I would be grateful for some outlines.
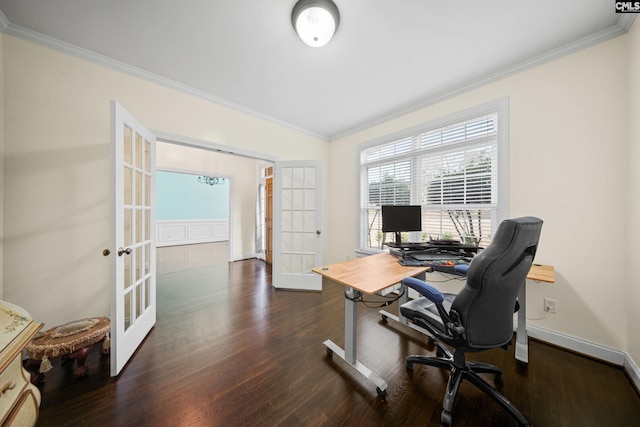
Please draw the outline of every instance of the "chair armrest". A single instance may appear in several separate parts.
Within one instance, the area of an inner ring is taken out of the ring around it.
[[[440,304],[444,301],[444,297],[442,293],[437,289],[431,285],[421,280],[411,277],[409,277],[402,280],[403,284],[415,290],[436,304]]]
[[[469,264],[458,264],[454,266],[454,271],[458,273],[463,275],[467,275]]]
[[[443,305],[444,299],[444,295],[437,289],[431,285],[421,280],[411,277],[402,280],[403,285],[407,286],[417,291],[426,298],[435,304],[442,323],[444,325],[447,335],[442,334],[430,326],[428,321],[421,322],[421,326],[425,327],[431,332],[441,339],[448,343],[452,343],[456,340],[464,339],[465,328],[461,324],[457,312],[447,313]]]

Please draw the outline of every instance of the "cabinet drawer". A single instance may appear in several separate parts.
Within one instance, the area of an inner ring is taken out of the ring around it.
[[[37,390],[29,388],[19,398],[16,405],[8,416],[4,423],[3,422],[2,427],[34,427],[37,421],[39,410],[39,400],[36,394]]]
[[[0,422],[4,423],[9,413],[25,389],[28,383],[27,375],[22,366],[21,355],[17,355],[10,363],[2,373],[0,373]]]

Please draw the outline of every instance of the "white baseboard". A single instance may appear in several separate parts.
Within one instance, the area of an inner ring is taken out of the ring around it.
[[[627,353],[625,359],[623,366],[632,381],[635,385],[637,390],[640,392],[640,369],[631,357]]]
[[[260,254],[254,253],[252,254],[247,254],[241,255],[238,257],[234,257],[230,258],[229,262],[233,262],[251,259],[260,259],[264,260],[264,258],[263,254]]]
[[[640,370],[629,354],[575,337],[531,325],[527,325],[528,336],[557,346],[563,348],[619,366],[623,367],[628,374],[637,389],[640,390]]]
[[[616,350],[572,336],[527,324],[527,330],[529,337],[535,338],[582,354],[620,366],[622,367],[626,353]]]

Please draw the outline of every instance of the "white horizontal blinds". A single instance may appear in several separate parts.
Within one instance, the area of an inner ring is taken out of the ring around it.
[[[418,204],[422,205],[423,225],[422,239],[454,238],[469,244],[486,245],[491,236],[491,228],[497,214],[497,114],[488,114],[435,129],[429,130],[363,150],[361,154],[362,212],[361,223],[362,249],[380,249],[385,240],[381,230],[381,206],[386,204],[401,205]]]
[[[361,232],[361,248],[381,249],[385,238],[382,232],[381,211],[381,205],[409,205],[411,201],[412,169],[415,137],[407,137],[362,151],[361,156],[362,173],[361,180],[362,207]]]
[[[423,232],[434,238],[456,239],[468,244],[479,245],[486,245],[491,237],[493,219],[497,213],[497,114],[490,114],[419,135],[420,144],[425,150],[420,157],[419,175],[413,178],[422,181],[420,199],[420,203],[423,207]]]
[[[411,186],[411,161],[400,161],[394,163],[371,167],[367,171],[367,176],[369,201],[373,206],[392,205],[406,205],[410,204],[411,198],[410,190]]]

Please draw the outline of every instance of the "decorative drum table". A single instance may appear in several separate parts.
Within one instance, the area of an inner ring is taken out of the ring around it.
[[[69,359],[75,359],[77,366],[73,373],[75,377],[87,376],[88,368],[85,364],[86,358],[94,344],[102,341],[101,354],[109,354],[110,346],[110,320],[105,317],[96,317],[71,322],[53,328],[34,338],[25,348],[29,355],[30,359],[27,364],[27,368],[33,373],[31,382],[35,384],[41,381],[45,373],[53,368],[49,358],[60,357],[64,360]],[[40,361],[39,370],[33,367]]]

